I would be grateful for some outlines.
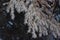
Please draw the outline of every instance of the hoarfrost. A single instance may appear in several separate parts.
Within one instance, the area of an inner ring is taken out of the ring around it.
[[[52,7],[46,2],[46,0],[32,0],[30,1],[30,0],[26,0],[26,2],[24,2],[24,0],[21,0],[21,1],[20,0],[10,0],[10,2],[7,3],[8,5],[6,10],[7,10],[8,13],[11,10],[11,19],[13,19],[14,21],[15,15],[14,15],[14,6],[17,12],[20,13],[21,11],[25,11],[26,13],[25,13],[25,20],[24,20],[24,24],[28,24],[29,27],[28,29],[28,32],[27,33],[32,33],[32,36],[33,38],[36,38],[37,36],[35,32],[38,32],[39,31],[39,37],[41,37],[43,35],[45,36],[45,35],[50,35],[48,33],[52,33],[54,35],[54,37],[60,36],[60,27],[59,26],[60,24],[55,21],[54,18],[53,19],[52,12],[51,11],[53,11],[53,9],[54,7]],[[39,1],[42,7],[41,8],[37,7],[38,6],[38,2],[36,7],[36,2]],[[49,11],[47,7],[52,8],[52,10],[50,11],[50,10]],[[31,4],[29,5],[29,7],[27,7],[29,2],[31,2]],[[48,15],[45,14],[43,11],[45,11]],[[32,32],[31,32],[31,29],[32,29]],[[6,4],[6,3],[3,3]],[[46,7],[46,6],[48,6]],[[51,1],[51,0],[50,0]],[[49,16],[48,16],[49,15]]]

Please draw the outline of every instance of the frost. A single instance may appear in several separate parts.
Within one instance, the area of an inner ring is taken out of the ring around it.
[[[4,5],[8,4],[6,11],[9,13],[10,9],[11,11],[11,19],[15,20],[13,19],[15,18],[14,11],[14,7],[19,14],[21,11],[26,11],[27,10],[23,1],[15,0],[10,0],[10,2],[2,4]]]
[[[29,1],[31,0],[26,0],[25,4],[24,1],[24,0],[19,1],[21,0],[10,0],[10,2],[8,2],[8,5],[6,10],[7,10],[8,13],[11,9],[11,19],[15,20],[13,19],[15,18],[14,11],[14,6],[16,10],[18,13],[19,13],[23,11],[27,12],[25,13],[25,17],[24,24],[28,24],[29,28],[28,27],[28,32],[26,33],[32,33],[32,36],[34,38],[38,37],[37,36],[35,32],[39,32],[39,37],[43,36],[42,35],[46,36],[44,35],[49,35],[49,33],[51,33],[55,36],[54,37],[60,36],[60,27],[59,26],[60,24],[55,21],[52,14],[53,10],[54,7],[52,7],[48,4],[46,0],[33,0]],[[37,1],[39,1],[39,3],[40,3],[42,7],[41,8],[37,7],[39,5]],[[52,10],[50,10],[46,7],[52,8]],[[30,2],[32,3],[28,6],[30,7],[27,7],[29,3]],[[54,3],[56,2],[52,1],[54,5]],[[42,12],[45,11],[47,13]],[[48,0],[50,1],[52,0]],[[37,3],[36,4],[36,2],[37,2]],[[46,15],[47,14],[49,15]],[[32,29],[32,32],[31,31]]]

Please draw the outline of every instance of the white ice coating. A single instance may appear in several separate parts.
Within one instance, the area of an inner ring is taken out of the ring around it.
[[[39,37],[43,36],[42,35],[42,33],[45,37],[45,35],[49,35],[48,32],[51,32],[54,36],[55,37],[59,36],[60,38],[60,28],[58,24],[57,23],[53,18],[49,19],[48,16],[43,13],[42,10],[44,10],[48,13],[50,14],[52,12],[48,10],[45,6],[44,4],[43,6],[43,3],[42,4],[42,7],[40,8],[35,6],[34,1],[36,0],[27,0],[24,4],[24,0],[20,0],[22,1],[18,0],[17,1],[15,0],[10,0],[10,2],[8,2],[8,5],[6,10],[7,10],[8,13],[10,9],[11,11],[11,17],[14,21],[15,16],[14,13],[14,6],[16,10],[19,14],[22,10],[23,11],[27,12],[25,14],[25,18],[24,22],[25,20],[24,24],[28,24],[29,28],[28,27],[28,32],[26,33],[32,33],[32,36],[34,38],[38,37],[37,36],[35,32],[38,32],[39,30]],[[30,1],[31,1],[31,5],[30,3],[29,8],[27,6]],[[47,2],[44,0],[39,0],[42,2],[43,2]],[[51,6],[46,3],[46,7],[47,6],[49,6],[49,7]],[[31,31],[32,28],[32,32]],[[51,1],[52,0],[50,0],[50,1]],[[4,2],[4,4],[5,4],[5,3]],[[54,21],[53,22],[53,20],[54,20]]]

